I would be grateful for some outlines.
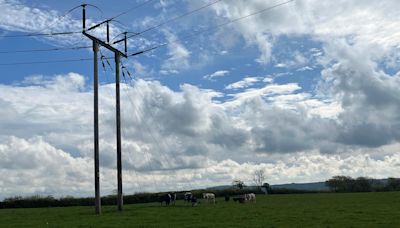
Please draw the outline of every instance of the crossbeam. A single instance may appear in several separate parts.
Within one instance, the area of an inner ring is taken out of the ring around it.
[[[81,33],[90,39],[95,42],[98,42],[98,44],[119,55],[125,58],[127,58],[128,57],[126,53],[124,53],[119,50],[115,48],[109,44],[89,34],[84,31]]]

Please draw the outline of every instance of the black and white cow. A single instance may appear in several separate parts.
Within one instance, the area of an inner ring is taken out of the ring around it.
[[[165,194],[161,196],[160,195],[159,201],[161,204],[162,207],[163,203],[164,201],[165,203],[165,205],[168,206],[170,205],[171,199],[171,194]]]
[[[185,205],[186,203],[190,203],[193,196],[194,195],[190,192],[185,192],[184,197],[184,201]]]
[[[175,203],[177,198],[176,193],[170,193],[169,196],[170,194],[171,204],[175,206]]]

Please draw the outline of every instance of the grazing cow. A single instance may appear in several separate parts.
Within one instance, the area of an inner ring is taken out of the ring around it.
[[[190,199],[192,207],[196,206],[198,202],[197,203],[197,198],[196,197],[192,195],[191,199]]]
[[[203,193],[203,198],[208,200],[207,201],[209,204],[211,200],[215,205],[215,194],[213,193]]]
[[[229,195],[225,195],[225,201],[228,202],[229,202],[230,198],[230,196]]]
[[[190,203],[193,196],[191,192],[185,192],[184,196],[184,200],[185,204],[188,203]]]
[[[256,195],[253,193],[248,193],[250,194],[245,194],[245,200],[251,202],[256,202]]]
[[[245,196],[243,195],[238,195],[240,196],[235,196],[232,198],[234,202],[244,203],[245,201]]]
[[[172,193],[168,195],[170,195],[170,200],[171,204],[175,206],[176,199],[177,197],[176,198],[176,193]]]
[[[171,194],[167,194],[160,196],[159,201],[160,202],[162,207],[163,203],[164,201],[165,203],[165,205],[168,206],[169,206],[169,205],[171,201]]]

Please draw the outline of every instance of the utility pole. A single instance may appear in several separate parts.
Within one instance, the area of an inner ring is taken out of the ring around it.
[[[94,61],[94,108],[94,114],[95,148],[95,191],[96,197],[95,201],[96,209],[96,215],[101,213],[99,182],[99,174],[98,131],[98,59],[97,55],[99,47],[101,46],[109,50],[114,53],[115,58],[116,98],[116,132],[117,154],[117,171],[118,193],[117,200],[118,210],[122,212],[123,204],[122,177],[122,166],[121,143],[121,133],[120,110],[120,89],[119,76],[120,58],[121,56],[127,58],[127,39],[126,32],[123,39],[114,42],[111,44],[115,44],[120,42],[124,42],[125,48],[125,52],[124,53],[115,48],[110,45],[109,29],[109,25],[110,19],[106,20],[87,29],[86,28],[86,17],[85,6],[87,5],[82,5],[83,9],[83,13],[82,24],[83,27],[82,34],[88,38],[93,41]],[[102,40],[87,33],[87,32],[96,28],[106,23],[107,33],[107,41],[102,41]]]
[[[116,131],[117,139],[117,168],[118,190],[118,197],[117,202],[119,211],[122,211],[123,202],[122,183],[122,171],[121,140],[121,133],[120,112],[120,88],[119,75],[120,59],[120,55],[117,53],[115,53],[115,67],[116,73],[115,71],[116,79],[116,126],[117,133]]]
[[[93,41],[94,63],[94,81],[93,79],[94,87],[94,155],[95,189],[95,210],[96,214],[101,214],[101,206],[100,189],[100,185],[99,162],[99,138],[98,115],[98,54],[99,46],[97,42]]]

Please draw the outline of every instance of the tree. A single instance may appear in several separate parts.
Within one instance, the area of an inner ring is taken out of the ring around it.
[[[358,177],[355,181],[355,185],[353,190],[357,192],[368,192],[372,191],[372,180],[371,178],[363,177]]]
[[[391,177],[389,177],[387,181],[387,187],[389,191],[393,191],[400,190],[400,179]]]
[[[233,180],[232,184],[235,188],[236,187],[240,189],[243,189],[244,185],[245,186],[243,181],[242,181],[238,179],[234,180]]]
[[[271,193],[271,188],[270,184],[266,183],[263,183],[262,188],[266,189],[264,190],[266,191],[262,190],[267,194]]]
[[[253,180],[255,184],[258,188],[261,188],[264,181],[266,179],[264,170],[260,170],[262,169],[254,171],[253,176]]]
[[[355,182],[353,178],[346,176],[335,176],[325,182],[325,184],[332,190],[330,191],[339,192],[350,192],[354,190],[354,182]]]

